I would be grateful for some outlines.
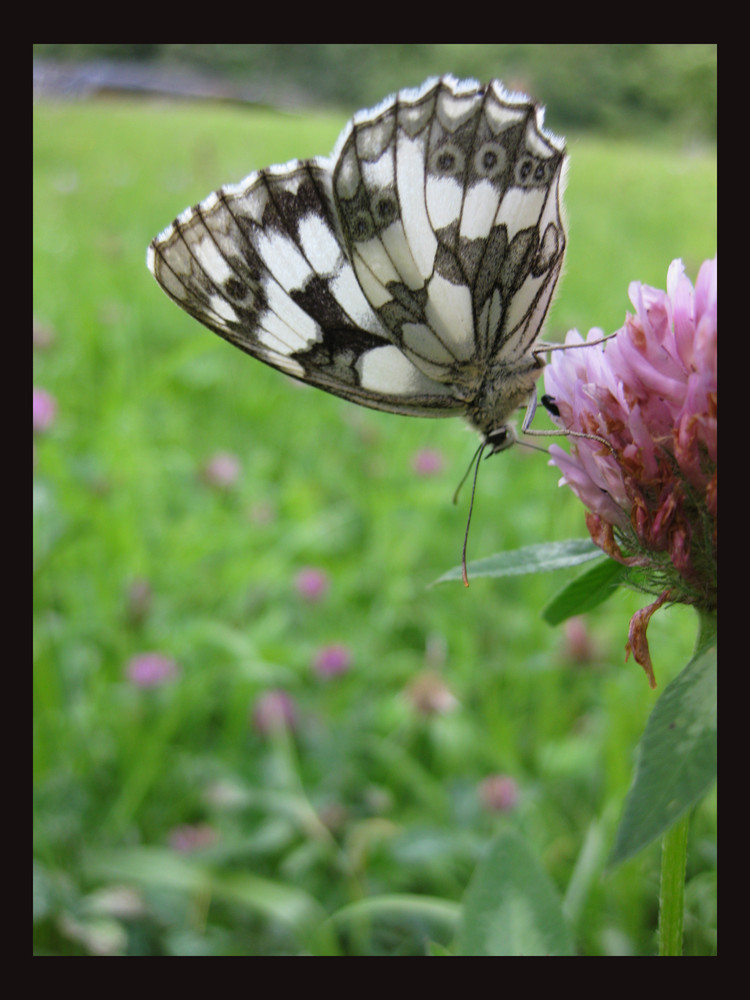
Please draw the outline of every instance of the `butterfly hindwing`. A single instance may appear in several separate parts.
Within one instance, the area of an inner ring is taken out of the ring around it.
[[[331,158],[299,161],[253,173],[238,185],[225,187],[179,217],[149,248],[148,265],[169,295],[196,319],[246,352],[292,376],[360,404],[407,415],[444,416],[462,412],[485,435],[504,424],[512,410],[529,399],[542,364],[532,353],[562,265],[566,237],[559,210],[565,147],[541,129],[541,112],[525,97],[507,94],[497,81],[485,87],[444,77],[391,97],[372,110],[357,113],[342,134]]]
[[[484,88],[443,78],[417,91],[403,91],[370,112],[355,116],[334,155],[334,197],[351,259],[363,290],[400,348],[432,378],[460,385],[501,351],[508,360],[525,355],[537,335],[558,276],[565,245],[564,231],[559,211],[559,186],[564,155],[561,149],[539,131],[537,109],[526,100],[515,100],[494,84]]]
[[[330,204],[330,171],[325,160],[301,162],[257,172],[238,185],[225,187],[179,217],[150,247],[149,265],[167,293],[192,316],[241,349],[292,376],[359,403],[376,408],[409,413],[453,408],[446,386],[434,383],[397,350],[364,296],[343,249]]]

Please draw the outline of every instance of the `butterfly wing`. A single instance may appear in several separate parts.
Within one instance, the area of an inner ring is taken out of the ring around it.
[[[527,392],[540,366],[530,355],[548,307],[562,264],[566,238],[560,212],[560,188],[565,156],[563,143],[541,130],[541,111],[524,96],[509,95],[497,81],[487,87],[443,77],[413,91],[401,91],[374,110],[357,114],[340,139],[334,158],[334,197],[348,252],[361,287],[397,347],[430,378],[450,385],[469,411],[486,409],[486,431],[503,420]],[[489,399],[482,397],[482,383],[490,377]]]
[[[364,296],[344,251],[331,202],[331,172],[327,159],[296,162],[252,174],[239,185],[225,187],[194,208],[187,210],[149,246],[147,264],[168,295],[193,317],[242,350],[289,375],[360,404],[397,413],[425,416],[450,415],[461,404],[452,398],[449,387],[431,379],[401,352]]]
[[[558,205],[565,154],[563,144],[543,131],[540,110],[523,96],[509,95],[496,80],[487,87],[446,76],[396,94],[374,109],[357,113],[344,131],[330,160],[298,161],[254,173],[239,185],[225,187],[182,215],[149,246],[148,265],[166,292],[191,315],[242,350],[294,377],[365,406],[409,415],[445,416],[463,412],[485,435],[504,425],[509,413],[528,399],[542,364],[531,354],[560,272],[566,239]]]

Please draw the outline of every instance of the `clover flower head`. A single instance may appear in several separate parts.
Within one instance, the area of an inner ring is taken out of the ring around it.
[[[179,676],[180,668],[174,659],[161,653],[148,651],[135,655],[128,662],[126,666],[126,674],[131,683],[140,688],[154,688],[174,680]]]
[[[329,577],[323,570],[316,567],[304,566],[295,576],[295,585],[298,595],[308,602],[314,603],[324,599],[328,592],[330,585]]]
[[[502,774],[493,774],[483,780],[478,789],[481,803],[488,812],[508,813],[515,809],[519,800],[519,789],[517,783],[512,777]]]
[[[258,696],[253,706],[252,719],[255,728],[261,735],[267,735],[275,730],[286,729],[293,731],[297,729],[299,722],[299,711],[293,698],[285,691],[281,689],[273,689],[264,692]]]
[[[673,261],[668,270],[666,292],[633,281],[628,292],[636,313],[627,315],[624,326],[604,344],[590,344],[603,336],[602,330],[590,330],[587,348],[554,352],[545,373],[545,388],[560,415],[552,418],[568,431],[592,437],[572,437],[570,455],[557,445],[550,446],[552,462],[588,509],[586,520],[593,541],[612,557],[628,565],[642,567],[643,589],[659,595],[659,602],[687,602],[709,611],[716,608],[717,482],[717,258],[703,263],[694,288],[680,259]],[[566,336],[568,346],[586,343],[576,330]]]
[[[43,388],[34,386],[33,389],[33,430],[35,434],[40,434],[49,430],[54,423],[57,415],[57,402],[54,396]]]
[[[426,477],[438,475],[443,470],[444,464],[443,456],[440,451],[433,449],[421,449],[412,457],[412,469],[419,476]]]
[[[217,490],[229,490],[236,485],[240,477],[242,469],[240,460],[236,455],[222,450],[214,454],[205,462],[200,471],[202,478],[206,484]]]
[[[313,660],[313,670],[321,678],[337,677],[346,673],[352,668],[353,658],[351,650],[343,644],[329,644],[318,649]]]

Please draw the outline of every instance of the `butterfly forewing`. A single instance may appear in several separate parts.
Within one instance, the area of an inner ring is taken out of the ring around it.
[[[254,173],[239,185],[224,188],[178,218],[149,248],[148,264],[163,288],[182,308],[230,342],[278,369],[357,403],[402,414],[440,416],[462,413],[485,435],[505,424],[511,412],[529,398],[542,365],[532,353],[562,265],[566,240],[559,207],[565,147],[542,130],[540,111],[524,97],[508,95],[496,81],[487,87],[443,77],[413,91],[402,91],[370,111],[359,112],[345,129],[330,160],[299,161]]]

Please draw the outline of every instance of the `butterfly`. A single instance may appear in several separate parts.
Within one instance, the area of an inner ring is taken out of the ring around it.
[[[146,263],[165,292],[191,316],[240,349],[288,375],[360,405],[404,415],[427,417],[464,416],[495,454],[517,440],[509,417],[526,405],[525,431],[535,408],[537,380],[544,365],[537,342],[562,266],[566,242],[561,206],[566,160],[564,141],[543,130],[544,110],[524,95],[509,93],[497,79],[485,85],[444,75],[391,96],[372,109],[357,112],[340,135],[331,157],[298,160],[252,173],[238,184],[225,186],[180,216],[149,244]]]

